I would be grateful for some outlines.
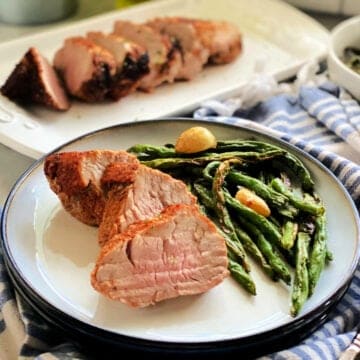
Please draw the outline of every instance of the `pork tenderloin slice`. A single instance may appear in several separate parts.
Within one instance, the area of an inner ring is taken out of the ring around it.
[[[128,186],[125,189],[121,181],[113,181],[111,185],[107,187],[107,200],[104,211],[103,219],[100,224],[98,236],[101,247],[112,237],[116,234],[125,230],[130,224],[156,216],[162,212],[167,206],[175,204],[196,204],[196,198],[187,190],[186,186],[182,181],[174,179],[169,175],[158,170],[147,167],[143,165],[139,165],[133,182]]]
[[[190,80],[202,71],[204,65],[208,62],[209,54],[208,48],[203,45],[198,36],[196,29],[192,23],[183,21],[179,18],[167,17],[162,18],[156,18],[148,22],[147,25],[159,32],[163,34],[166,34],[172,38],[175,38],[179,45],[181,53],[182,65],[176,75],[176,79],[183,80]]]
[[[116,62],[114,57],[109,51],[102,47],[97,45],[89,39],[82,37],[73,37],[65,40],[63,47],[56,52],[54,59],[54,65],[62,77],[69,93],[73,96],[88,102],[95,102],[102,101],[106,98],[113,80],[113,77],[116,73]]]
[[[128,40],[133,42],[146,49],[149,54],[150,65],[163,65],[167,61],[167,57],[169,49],[169,45],[165,37],[155,31],[149,27],[143,24],[138,24],[128,21],[119,20],[114,23],[114,27],[113,32],[118,35]]]
[[[135,60],[130,55],[125,58],[124,64],[122,72],[118,73],[114,79],[108,94],[108,98],[113,100],[117,100],[137,90],[141,85],[142,81],[147,75],[150,71],[149,66],[149,60],[148,55],[149,54],[145,53]]]
[[[66,152],[49,155],[45,160],[44,167],[44,172],[50,187],[54,193],[58,196],[64,208],[73,216],[80,221],[86,224],[96,226],[101,222],[105,206],[106,196],[103,190],[104,184],[109,184],[109,179],[115,179],[115,175],[111,175],[111,168],[117,165],[117,174],[122,174],[121,181],[122,186],[126,186],[132,182],[131,174],[135,174],[138,164],[136,157],[124,151],[100,150],[92,150],[90,151]]]
[[[109,90],[108,97],[114,100],[117,100],[135,91],[139,86],[141,80],[145,75],[149,73],[149,57],[146,51],[143,47],[116,34],[105,34],[101,32],[88,32],[87,37],[98,45],[101,46],[113,54],[116,62],[117,70]]]
[[[40,104],[52,109],[64,111],[69,109],[70,103],[59,77],[46,58],[42,56],[36,48],[31,47],[17,65],[4,84],[1,88],[1,93],[10,99],[21,104],[33,103]]]
[[[181,67],[181,56],[179,51],[176,46],[168,36],[161,34],[150,27],[143,24],[138,24],[128,21],[119,20],[114,23],[114,33],[138,44],[146,49],[149,56],[149,74],[142,78],[139,88],[145,91],[151,91],[156,87],[165,82],[172,83],[175,79],[176,75]]]
[[[126,56],[130,56],[134,59],[138,59],[142,54],[146,53],[146,49],[138,44],[128,40],[121,36],[116,34],[107,34],[100,32],[93,31],[87,33],[87,38],[96,43],[97,45],[102,47],[111,52],[115,59],[118,71],[122,70]]]
[[[208,62],[214,64],[224,64],[229,63],[235,60],[242,50],[242,36],[237,26],[229,22],[223,21],[219,21],[183,18],[177,18],[181,21],[190,23],[196,28],[197,35],[204,46],[208,49],[210,53]]]
[[[179,296],[199,294],[207,291],[220,283],[228,275],[227,264],[227,252],[224,238],[217,231],[215,226],[210,220],[200,213],[197,207],[183,204],[166,207],[159,217],[131,225],[125,232],[116,235],[102,248],[91,276],[91,283],[94,289],[110,299],[122,302],[133,307],[145,307],[167,299],[174,298]]]

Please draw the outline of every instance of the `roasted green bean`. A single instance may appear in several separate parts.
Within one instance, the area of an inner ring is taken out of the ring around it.
[[[309,295],[309,282],[308,267],[307,267],[309,259],[309,245],[311,239],[309,233],[299,232],[297,236],[296,247],[296,261],[295,274],[293,282],[291,297],[291,309],[290,311],[291,315],[295,317],[299,312],[303,306]]]
[[[326,238],[326,219],[325,214],[321,214],[323,215],[317,217],[315,221],[315,232],[313,242],[310,253],[309,268],[309,295],[311,296],[313,293],[322,271],[324,267],[327,255]]]
[[[305,201],[305,200],[298,197],[291,192],[279,178],[276,178],[272,180],[271,184],[274,189],[285,195],[294,206],[303,211],[314,215],[318,215],[323,213],[324,211],[324,207],[320,204],[316,204],[313,202]]]

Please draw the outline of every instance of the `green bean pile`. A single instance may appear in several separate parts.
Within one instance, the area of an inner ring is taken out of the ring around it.
[[[226,241],[228,252],[229,270],[233,278],[241,284],[249,293],[256,295],[256,286],[251,276],[249,257],[253,258],[273,281],[282,281],[290,287],[291,295],[291,303],[290,314],[295,317],[299,312],[305,302],[313,293],[321,273],[327,261],[331,260],[332,256],[326,246],[326,220],[325,209],[320,199],[314,191],[314,183],[308,170],[296,156],[279,147],[265,142],[249,140],[233,140],[229,141],[218,141],[216,148],[193,154],[181,154],[176,152],[174,145],[170,144],[159,146],[140,144],[130,147],[127,152],[135,154],[142,164],[158,169],[184,181],[192,193],[197,197],[200,208],[215,224]],[[270,216],[265,217],[239,201],[234,197],[240,187],[245,187],[265,201],[271,211]]]

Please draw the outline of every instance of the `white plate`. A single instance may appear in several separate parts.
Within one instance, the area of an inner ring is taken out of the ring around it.
[[[261,334],[296,324],[297,329],[302,327],[309,318],[329,307],[335,301],[335,297],[350,281],[359,257],[359,227],[355,208],[348,194],[334,176],[319,163],[292,147],[286,147],[292,152],[299,156],[311,172],[315,182],[316,190],[324,201],[327,210],[328,226],[328,245],[335,258],[322,274],[314,295],[306,303],[299,316],[295,319],[289,316],[290,298],[288,288],[280,283],[271,282],[254,264],[252,274],[257,285],[258,296],[249,296],[232,278],[227,278],[223,283],[202,295],[176,298],[145,309],[132,309],[123,304],[108,300],[93,290],[90,284],[90,274],[99,249],[97,243],[97,230],[79,222],[63,211],[58,199],[50,189],[43,173],[43,159],[36,163],[17,183],[9,197],[4,210],[2,229],[4,242],[4,253],[10,267],[15,274],[31,291],[57,311],[92,327],[105,330],[113,334],[126,335],[132,338],[185,344],[246,338],[257,334]],[[159,121],[122,125],[86,136],[61,148],[61,151],[95,149],[125,149],[138,142],[157,144],[173,142],[182,130],[200,123],[189,120]],[[280,144],[274,139],[249,129],[207,122],[207,126],[219,139],[252,138]]]
[[[128,10],[113,12],[49,31],[1,44],[0,49],[0,84],[4,83],[7,77],[30,46],[36,46],[47,58],[52,59],[55,51],[60,48],[65,38],[74,35],[81,35],[90,30],[111,31],[113,22],[117,19],[129,19],[140,22],[156,16],[171,15],[179,15],[233,21],[244,35],[244,52],[233,64],[209,67],[191,82],[180,82],[159,87],[151,94],[137,92],[115,103],[94,105],[75,102],[70,110],[63,114],[38,108],[21,109],[0,95],[0,141],[15,150],[34,158],[38,157],[67,141],[73,138],[94,130],[125,122],[173,115],[193,110],[204,100],[229,96],[235,93],[253,76],[256,65],[259,61],[265,64],[264,73],[273,74],[280,80],[293,76],[304,62],[314,59],[324,59],[327,51],[328,33],[320,24],[298,10],[285,3],[274,0],[161,0],[146,3]]]

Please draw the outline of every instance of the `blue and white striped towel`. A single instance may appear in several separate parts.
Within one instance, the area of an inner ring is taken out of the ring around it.
[[[206,102],[203,107],[194,112],[194,117],[198,119],[204,119],[261,129],[282,139],[306,151],[319,160],[333,172],[345,186],[355,203],[357,209],[360,213],[360,104],[338,87],[328,82],[318,86],[302,86],[297,95],[283,94],[274,96],[247,109],[235,109],[233,105],[237,99],[231,99],[223,102],[215,101]],[[285,360],[289,359],[328,360],[336,360],[349,345],[360,327],[360,264],[349,288],[342,300],[331,314],[328,321],[312,335],[299,345],[289,349],[262,357],[261,360]],[[233,116],[228,116],[231,111]]]
[[[194,113],[194,118],[205,118],[232,124],[244,124],[250,127],[266,127],[267,131],[305,150],[318,159],[340,179],[351,195],[359,211],[360,205],[360,144],[359,140],[360,128],[360,105],[331,83],[327,83],[320,86],[302,86],[297,95],[281,94],[274,96],[266,95],[267,99],[245,109],[238,106],[245,103],[242,99],[230,99],[224,102],[210,101]],[[7,354],[15,354],[20,348],[20,359],[86,359],[85,355],[81,354],[75,344],[68,343],[44,323],[20,298],[15,296],[0,255],[0,359],[13,359]],[[360,268],[358,268],[351,285],[344,297],[331,314],[328,321],[312,335],[296,347],[262,357],[262,360],[274,359],[279,360],[291,359],[332,360],[338,359],[340,354],[351,342],[359,326],[360,314]]]

